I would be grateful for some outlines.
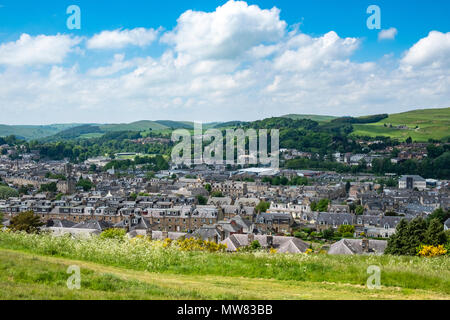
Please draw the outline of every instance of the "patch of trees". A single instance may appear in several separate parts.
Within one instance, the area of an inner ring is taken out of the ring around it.
[[[52,182],[47,184],[42,184],[39,191],[42,192],[57,192],[57,186],[56,182]]]
[[[19,192],[16,190],[7,186],[0,185],[0,199],[7,199],[11,197],[17,197],[19,196]]]
[[[282,177],[276,176],[278,177],[264,177],[261,182],[272,184],[270,185],[277,186],[281,185],[285,186],[290,185],[288,186],[293,186],[308,185],[308,179],[304,177],[297,176],[290,179],[286,177]]]
[[[33,211],[28,211],[26,212],[22,212],[15,216],[10,220],[10,224],[9,229],[10,229],[17,232],[24,231],[28,233],[35,233],[39,232],[39,228],[45,224],[41,222],[39,216],[35,215]]]
[[[401,255],[406,255],[413,256],[418,254],[418,248],[422,245],[429,245],[436,246],[446,244],[448,239],[446,233],[445,233],[443,224],[437,219],[432,219],[428,222],[422,218],[416,218],[409,222],[404,219],[401,220],[396,229],[396,233],[389,238],[387,247],[384,254]]]

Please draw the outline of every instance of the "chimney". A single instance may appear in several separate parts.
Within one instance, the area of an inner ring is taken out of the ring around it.
[[[361,242],[362,249],[364,253],[368,253],[369,251],[369,240],[367,238],[363,238]]]

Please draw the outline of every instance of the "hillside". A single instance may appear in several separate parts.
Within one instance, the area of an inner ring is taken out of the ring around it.
[[[442,109],[434,109],[416,110],[403,113],[389,115],[389,117],[378,122],[369,124],[354,124],[353,136],[368,136],[372,137],[381,136],[387,136],[405,141],[409,136],[415,141],[425,142],[430,139],[434,139],[438,140],[450,137],[450,108],[444,108]]]
[[[319,122],[324,122],[332,120],[338,118],[334,116],[310,115],[296,114],[288,114],[290,115],[281,116],[284,118],[289,118],[295,120],[299,120],[304,119],[311,120]]]
[[[0,125],[0,137],[3,136],[15,135],[16,137],[27,140],[32,139],[38,139],[54,135],[60,132],[73,127],[79,126],[81,124],[54,124],[52,125],[43,125],[39,126],[27,125]]]

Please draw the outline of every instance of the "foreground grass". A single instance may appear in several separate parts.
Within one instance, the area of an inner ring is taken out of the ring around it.
[[[114,267],[109,267],[93,263],[60,258],[40,256],[32,254],[0,249],[0,299],[142,299],[152,299],[156,300],[171,299],[204,299],[282,300],[287,299],[437,299],[449,299],[448,295],[436,293],[431,291],[384,287],[380,290],[369,290],[364,286],[334,283],[301,281],[279,281],[271,279],[254,279],[238,277],[214,276],[194,276],[162,274],[128,270]],[[65,272],[70,265],[79,265],[81,270],[81,290],[69,290],[65,284],[69,275]]]
[[[108,291],[104,298],[128,298],[137,296],[143,299],[296,299],[389,299],[393,298],[404,299],[450,299],[450,259],[446,257],[430,259],[413,257],[372,256],[287,255],[262,253],[241,253],[237,254],[194,252],[184,252],[174,248],[163,248],[163,243],[138,239],[131,241],[102,240],[97,238],[82,240],[75,240],[63,237],[58,238],[47,235],[36,235],[16,234],[0,232],[0,251],[2,255],[18,254],[11,262],[29,256],[25,252],[41,256],[36,261],[48,261],[49,265],[62,263],[63,279],[68,279],[65,271],[70,260],[80,260],[76,263],[94,272],[91,276],[103,278],[102,274],[107,273],[126,281],[138,281],[138,283],[126,283],[112,292]],[[380,266],[382,290],[371,291],[366,288],[367,268],[372,265]],[[6,298],[9,286],[19,286],[14,292],[41,284],[32,280],[25,284],[2,277],[1,297]],[[62,290],[65,285],[59,277],[54,282],[44,283],[43,289],[55,285]],[[88,298],[99,290],[95,290],[77,298]],[[24,273],[33,273],[30,266],[22,268]],[[45,262],[42,270],[34,275],[38,276],[45,271]],[[1,259],[1,265],[6,264],[7,259]],[[89,285],[82,290],[91,290]],[[63,294],[60,298],[71,298]],[[21,251],[23,253],[16,253],[9,250]],[[19,267],[26,264],[18,263]],[[155,285],[149,289],[148,285]]]

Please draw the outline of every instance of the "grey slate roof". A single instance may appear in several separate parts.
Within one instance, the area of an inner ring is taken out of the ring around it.
[[[369,240],[369,252],[365,253],[362,246],[362,239],[343,239],[333,244],[332,244],[327,254],[338,255],[344,255],[367,254],[382,254],[386,248],[387,244],[387,241],[379,240]]]

